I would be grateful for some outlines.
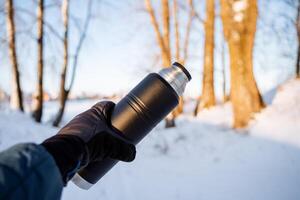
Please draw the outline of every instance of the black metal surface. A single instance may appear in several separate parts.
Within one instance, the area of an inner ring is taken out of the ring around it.
[[[112,115],[111,122],[114,129],[134,144],[136,144],[140,141],[162,120],[177,106],[179,97],[171,86],[165,80],[155,73],[151,73],[140,82],[127,96],[120,100],[120,102],[116,104]],[[118,161],[110,159],[105,159],[105,160],[93,163],[90,164],[79,172],[79,175],[87,181],[94,184],[106,174]]]

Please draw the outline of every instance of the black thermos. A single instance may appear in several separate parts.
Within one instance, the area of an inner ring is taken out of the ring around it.
[[[175,62],[171,67],[162,69],[159,73],[151,73],[147,76],[132,90],[122,99],[115,106],[111,119],[112,126],[120,136],[131,143],[136,144],[140,141],[163,119],[179,104],[179,98],[183,93],[187,82],[191,81],[191,76],[187,70],[180,64]],[[84,189],[88,189],[107,173],[118,161],[111,159],[107,159],[97,162],[91,163],[76,174],[72,180],[77,186]]]

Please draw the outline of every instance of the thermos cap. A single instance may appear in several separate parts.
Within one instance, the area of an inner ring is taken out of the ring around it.
[[[181,64],[177,62],[175,62],[171,65],[179,67],[185,74],[190,82],[191,78],[192,79],[191,75],[190,74],[186,68]]]
[[[190,74],[185,68],[185,67],[177,62],[174,62],[171,67],[160,70],[158,73],[164,80],[168,82],[173,89],[174,89],[178,96],[182,96],[183,93],[185,89],[186,85],[191,79],[192,78]]]

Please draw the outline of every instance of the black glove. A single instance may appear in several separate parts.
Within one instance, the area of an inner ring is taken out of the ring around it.
[[[90,162],[102,160],[106,158],[110,158],[128,162],[133,161],[135,157],[136,151],[135,146],[121,137],[118,137],[118,133],[111,128],[110,119],[111,113],[115,105],[113,102],[104,101],[98,103],[88,110],[80,114],[74,118],[58,132],[58,134],[45,140],[42,144],[53,157],[60,171],[65,185],[79,169],[89,164]]]

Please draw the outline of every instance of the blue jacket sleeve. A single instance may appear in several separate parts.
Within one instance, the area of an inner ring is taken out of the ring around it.
[[[16,145],[0,153],[0,200],[4,199],[7,200],[33,199],[46,200],[53,200],[60,199],[62,191],[63,185],[62,179],[59,171],[52,156],[45,150],[43,146],[29,143]]]

